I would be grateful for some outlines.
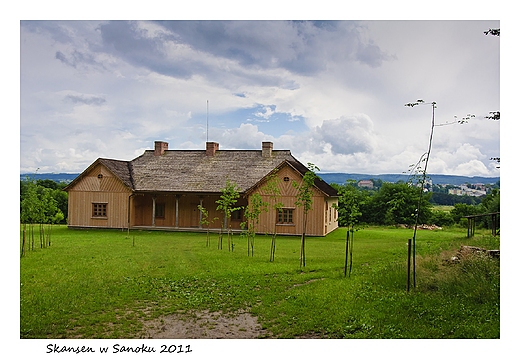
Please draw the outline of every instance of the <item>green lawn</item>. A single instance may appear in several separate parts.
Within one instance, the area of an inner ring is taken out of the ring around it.
[[[234,252],[217,249],[217,234],[212,234],[210,246],[206,248],[206,235],[202,233],[132,231],[128,234],[117,230],[70,230],[63,226],[53,228],[51,247],[27,252],[20,262],[20,338],[140,338],[143,321],[173,312],[206,309],[231,313],[239,309],[248,309],[275,338],[290,338],[309,335],[325,338],[500,338],[499,305],[499,262],[486,258],[477,258],[448,266],[443,260],[454,254],[462,243],[493,249],[499,248],[499,240],[482,231],[473,239],[465,238],[466,230],[419,231],[417,237],[417,287],[406,293],[406,265],[407,241],[413,230],[378,227],[365,228],[355,233],[352,275],[345,278],[343,274],[345,243],[345,229],[340,229],[324,238],[307,238],[306,267],[300,271],[299,262],[300,237],[278,237],[275,262],[269,262],[270,238],[262,235],[256,237],[254,257],[247,256],[247,239],[234,235]]]
[[[454,206],[450,205],[434,205],[433,207],[432,205],[432,210],[436,211],[440,211],[449,213],[453,208],[454,210]]]

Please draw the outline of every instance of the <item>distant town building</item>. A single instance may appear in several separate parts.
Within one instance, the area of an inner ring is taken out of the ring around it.
[[[371,189],[374,187],[374,184],[372,180],[360,180],[358,183],[358,187],[363,187]]]
[[[464,185],[463,185],[459,188],[449,189],[448,192],[450,194],[462,196],[462,195],[475,196],[475,197],[484,196],[487,194],[484,186],[484,190],[480,189],[476,189],[470,188]]]
[[[475,189],[483,191],[486,191],[486,185],[482,183],[477,183],[473,185]]]

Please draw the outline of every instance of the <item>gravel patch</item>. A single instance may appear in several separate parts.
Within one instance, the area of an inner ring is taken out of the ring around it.
[[[243,311],[225,315],[221,312],[211,312],[207,311],[192,312],[181,314],[173,314],[164,316],[144,323],[145,331],[144,337],[150,339],[247,339],[264,338],[269,337],[269,333],[261,327],[256,318],[249,313]]]

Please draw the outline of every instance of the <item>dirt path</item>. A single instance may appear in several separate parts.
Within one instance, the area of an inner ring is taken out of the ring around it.
[[[145,322],[145,332],[144,337],[151,339],[245,339],[264,338],[269,336],[268,332],[262,329],[256,318],[246,312],[239,312],[232,315],[224,315],[220,312],[215,312],[204,311],[184,314],[175,314],[164,316],[160,318]]]

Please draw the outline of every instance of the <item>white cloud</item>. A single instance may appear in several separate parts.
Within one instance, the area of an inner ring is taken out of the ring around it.
[[[376,145],[375,135],[372,121],[367,115],[362,114],[351,116],[343,117],[336,119],[323,121],[322,125],[315,128],[316,138],[322,146],[326,144],[330,145],[330,152],[333,154],[341,154],[370,153],[375,149]]]
[[[259,131],[257,125],[247,124],[241,124],[239,128],[230,129],[226,129],[222,131],[216,136],[219,140],[222,149],[261,149],[261,143],[264,141],[268,141],[272,140],[272,136],[267,135]]]
[[[462,21],[250,22],[117,22],[50,21],[46,22],[21,22],[21,153],[20,170],[25,171],[36,168],[82,170],[99,156],[131,159],[158,139],[170,141],[170,148],[204,148],[208,100],[210,118],[219,120],[210,122],[210,140],[221,142],[221,148],[259,148],[262,141],[273,140],[275,148],[290,149],[303,163],[311,162],[328,171],[377,173],[402,172],[427,150],[431,109],[427,107],[407,108],[402,105],[418,98],[437,101],[436,122],[441,124],[472,112],[478,116],[467,125],[436,127],[431,162],[431,171],[454,174],[458,171],[497,175],[498,171],[488,159],[499,156],[499,122],[483,119],[489,111],[498,110],[499,39],[483,35],[482,31],[499,23],[486,21]],[[76,150],[71,155],[64,148]]]
[[[262,106],[262,110],[255,113],[254,115],[263,119],[268,120],[274,113],[272,106]]]
[[[461,163],[456,166],[453,173],[469,176],[485,176],[489,174],[489,170],[481,161],[477,160],[471,160],[465,163]]]

